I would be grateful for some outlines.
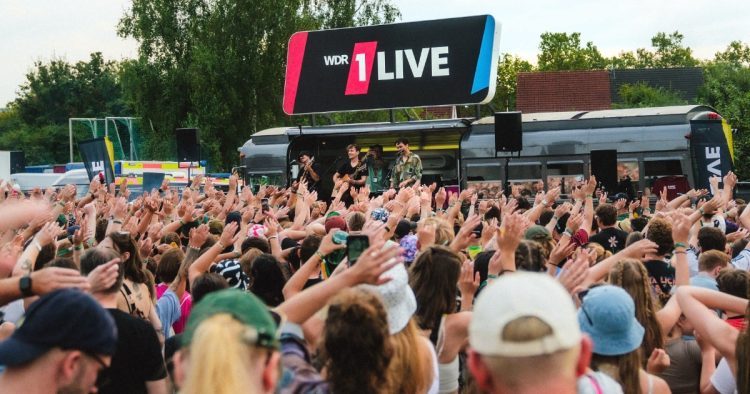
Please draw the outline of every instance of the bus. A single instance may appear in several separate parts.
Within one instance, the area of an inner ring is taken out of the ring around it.
[[[462,189],[471,186],[498,193],[506,181],[530,193],[556,186],[569,190],[571,184],[591,175],[591,151],[616,149],[618,178],[630,180],[636,190],[644,190],[663,177],[685,177],[691,187],[707,189],[710,175],[722,176],[732,169],[734,157],[731,128],[715,109],[702,105],[677,106],[589,111],[526,113],[522,115],[523,147],[520,153],[495,152],[494,117],[379,123],[333,125],[310,127],[278,127],[257,132],[239,149],[245,182],[256,187],[265,184],[288,186],[299,171],[295,160],[301,150],[310,151],[323,170],[321,188],[324,194],[332,188],[332,175],[346,158],[345,147],[353,142],[366,150],[368,146],[378,144],[384,146],[384,160],[392,164],[396,156],[394,141],[400,137],[407,137],[412,150],[421,157],[423,165],[423,184],[455,185]],[[508,177],[505,179],[506,159]]]

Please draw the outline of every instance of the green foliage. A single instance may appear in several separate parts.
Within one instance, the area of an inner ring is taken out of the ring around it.
[[[122,82],[126,92],[126,100],[144,120],[150,121],[154,128],[144,130],[145,154],[152,159],[173,159],[174,146],[172,132],[177,127],[193,126],[200,128],[203,152],[209,162],[220,169],[227,169],[238,163],[237,149],[257,130],[280,125],[307,123],[307,118],[285,116],[281,110],[287,41],[295,31],[392,22],[401,15],[388,0],[294,0],[290,1],[252,0],[134,0],[132,7],[120,21],[119,32],[121,36],[135,38],[139,43],[139,58],[123,64]],[[336,114],[339,120],[374,116],[370,114],[362,115]]]
[[[571,34],[546,32],[541,35],[540,52],[537,58],[538,71],[556,71],[581,70],[604,69],[607,65],[607,61],[601,54],[598,49],[592,42],[587,42],[585,46],[581,46],[580,33],[576,32]]]
[[[614,108],[634,108],[653,107],[675,105],[682,105],[687,104],[687,101],[681,97],[680,93],[660,87],[651,87],[648,83],[640,82],[635,84],[624,84],[620,86],[618,93],[622,102],[613,105]]]
[[[744,159],[750,155],[750,50],[747,44],[736,41],[729,44],[725,51],[717,53],[714,60],[704,65],[704,75],[705,81],[700,93],[700,97],[703,102],[714,107],[727,121],[737,131],[734,135],[735,159],[734,164],[740,180],[750,179],[750,162]]]
[[[504,54],[498,64],[496,92],[491,104],[499,111],[514,110],[516,103],[516,98],[517,76],[519,72],[529,72],[533,70],[532,64],[516,56],[509,54]]]
[[[17,98],[9,104],[8,110],[0,115],[0,149],[9,150],[24,150],[27,164],[66,163],[69,159],[68,117],[100,117],[127,114],[118,77],[119,67],[115,62],[104,60],[101,53],[91,53],[89,60],[71,64],[61,59],[54,59],[48,62],[36,62],[33,69],[27,74],[25,83],[20,86]],[[79,131],[74,134],[74,140],[90,138],[92,134]]]
[[[683,45],[682,41],[685,37],[676,30],[675,32],[668,34],[661,32],[652,37],[651,41],[654,51],[650,51],[644,48],[640,48],[633,52],[623,52],[609,60],[611,67],[616,68],[634,69],[639,68],[663,68],[694,67],[698,65],[699,61],[692,56],[692,49]]]

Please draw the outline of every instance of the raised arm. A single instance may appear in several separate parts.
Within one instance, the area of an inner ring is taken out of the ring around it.
[[[658,248],[657,244],[647,239],[644,239],[634,243],[617,253],[609,257],[598,263],[589,269],[587,277],[582,286],[587,287],[594,283],[595,283],[607,276],[614,265],[623,258],[632,258],[641,259],[647,254],[655,254]]]
[[[235,235],[238,226],[236,222],[231,222],[226,225],[220,237],[219,241],[206,251],[189,267],[188,276],[190,283],[193,283],[196,278],[207,271],[218,255],[228,246],[233,244],[235,240],[240,234]]]
[[[284,286],[282,291],[287,301],[301,291],[309,278],[318,271],[323,258],[334,251],[345,248],[345,245],[337,244],[333,242],[333,230],[323,238],[318,249],[291,277]]]

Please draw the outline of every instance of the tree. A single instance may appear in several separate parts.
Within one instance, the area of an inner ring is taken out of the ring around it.
[[[670,34],[660,32],[651,38],[651,43],[654,50],[650,51],[644,48],[640,48],[633,52],[622,52],[618,55],[610,59],[609,62],[613,68],[637,69],[640,68],[662,68],[695,67],[700,63],[692,55],[692,49],[683,45],[681,41],[685,38],[680,32],[676,31]]]
[[[287,41],[295,31],[390,22],[399,16],[398,10],[385,0],[234,0],[134,0],[132,7],[120,21],[119,32],[121,36],[135,38],[139,43],[139,58],[123,65],[123,84],[128,92],[127,101],[154,128],[145,133],[146,153],[150,158],[172,158],[174,147],[172,129],[182,126],[200,127],[204,150],[210,163],[220,169],[226,169],[237,163],[236,149],[255,131],[274,126],[304,123],[305,118],[289,118],[281,110]]]
[[[634,108],[653,107],[675,105],[682,105],[687,104],[687,101],[681,97],[679,93],[662,87],[653,87],[643,81],[635,84],[622,84],[618,90],[621,102],[612,106],[616,108]]]
[[[534,69],[531,63],[514,55],[508,54],[504,54],[498,64],[496,92],[492,102],[497,111],[514,110],[516,105],[516,97],[517,77],[519,72],[529,72]]]
[[[603,69],[607,66],[607,61],[601,54],[596,46],[591,42],[587,42],[585,46],[581,46],[580,33],[576,32],[570,34],[545,32],[541,36],[541,42],[539,48],[540,52],[537,58],[537,64],[539,71],[593,70],[594,69]]]
[[[750,51],[747,44],[735,41],[729,45],[725,51],[717,53],[712,61],[704,64],[704,84],[700,92],[701,101],[715,108],[727,121],[737,131],[734,136],[735,159],[734,163],[739,177],[744,180],[750,179],[750,162],[744,160],[750,153]]]

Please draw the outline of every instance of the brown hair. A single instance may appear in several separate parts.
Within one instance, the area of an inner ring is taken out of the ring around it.
[[[631,259],[624,259],[617,262],[609,273],[609,282],[624,289],[634,299],[636,319],[644,327],[645,331],[641,347],[644,355],[650,355],[655,348],[664,348],[664,337],[659,323],[656,317],[657,305],[658,302],[653,298],[649,281],[648,273],[645,267],[639,260]]]
[[[425,219],[423,225],[430,224],[434,226],[435,232],[435,245],[442,245],[446,246],[450,244],[453,240],[455,235],[451,226],[444,220],[434,217]]]
[[[399,388],[399,391],[405,393],[422,393],[427,392],[433,380],[431,363],[425,361],[426,358],[431,356],[424,349],[419,342],[424,340],[420,334],[416,321],[412,318],[405,327],[399,332],[391,336],[394,347],[394,352],[388,372],[389,379],[392,388]]]
[[[387,373],[394,351],[389,332],[386,312],[377,294],[360,289],[344,289],[330,302],[324,328],[321,351],[321,359],[328,372],[328,380],[334,393],[352,393],[373,394],[385,391],[383,387],[388,387]]]
[[[628,393],[641,394],[639,375],[641,367],[641,359],[640,348],[624,355],[612,356],[605,356],[594,353],[591,360],[591,369],[605,373],[621,384],[623,393]]]
[[[726,268],[721,270],[716,280],[719,291],[728,294],[746,299],[748,300],[750,279],[750,272],[744,270],[740,270],[732,268]]]
[[[545,263],[549,256],[545,257],[543,249],[538,242],[524,239],[518,244],[515,254],[515,261],[517,269],[519,270],[535,272],[543,272],[545,267]]]
[[[698,261],[699,271],[710,271],[718,267],[727,267],[729,260],[729,256],[722,251],[716,250],[708,250],[700,254]]]
[[[124,268],[125,278],[139,284],[145,284],[148,288],[151,299],[155,300],[154,276],[145,267],[141,258],[137,245],[129,233],[123,232],[113,232],[108,235],[112,240],[114,246],[117,252],[121,254],[126,252],[130,253],[127,261],[121,262]]]
[[[617,219],[617,209],[613,205],[609,204],[603,204],[598,206],[595,212],[596,216],[599,220],[604,226],[610,226],[615,224]]]
[[[612,253],[608,250],[604,249],[602,245],[592,242],[587,245],[588,249],[595,251],[596,255],[596,259],[592,265],[594,265],[602,261],[607,258],[612,256]]]
[[[414,292],[417,302],[417,308],[416,315],[419,326],[424,329],[432,328],[443,315],[455,312],[456,308],[457,284],[462,260],[460,256],[449,248],[441,246],[431,246],[421,253],[410,268],[409,284]]]
[[[178,273],[181,263],[185,256],[181,249],[177,248],[171,248],[164,252],[156,269],[156,273],[157,277],[160,282],[169,284],[169,283],[173,282]]]
[[[670,252],[674,249],[674,242],[672,236],[672,227],[670,223],[663,219],[658,218],[650,220],[647,236],[648,239],[656,243],[658,247],[657,254],[658,255],[662,256]]]

